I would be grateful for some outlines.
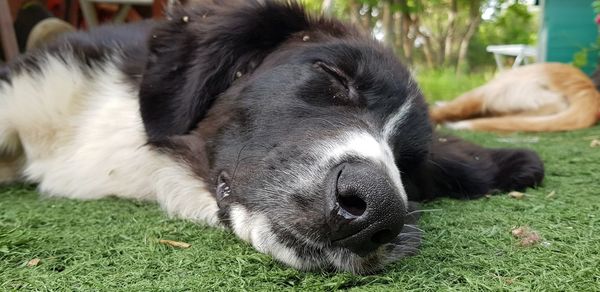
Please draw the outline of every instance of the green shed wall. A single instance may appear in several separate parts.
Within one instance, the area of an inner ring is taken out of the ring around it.
[[[593,0],[543,0],[543,21],[540,39],[541,50],[540,55],[541,59],[548,62],[557,62],[568,63],[572,62],[574,54],[583,48],[595,43],[598,36],[598,27],[594,21],[595,15],[591,6]],[[597,53],[594,53],[589,56],[588,64],[583,70],[589,74],[596,68],[597,60]]]

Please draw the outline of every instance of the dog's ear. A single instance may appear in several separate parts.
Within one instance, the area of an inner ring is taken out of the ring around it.
[[[314,29],[318,26],[326,26],[330,31],[341,30],[342,26],[326,20],[320,19],[311,20],[298,4],[255,0],[233,1],[211,0],[188,8],[176,7],[171,10],[167,21],[158,25],[151,35],[149,42],[150,53],[140,89],[141,113],[148,137],[151,143],[163,140],[173,135],[184,134],[192,129],[205,114],[216,97],[227,89],[238,76],[251,73],[267,55],[287,40],[296,36],[302,42],[302,36],[298,33]]]

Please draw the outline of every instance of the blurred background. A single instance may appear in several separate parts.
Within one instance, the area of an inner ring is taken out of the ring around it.
[[[461,92],[477,86],[490,79],[494,73],[504,69],[534,62],[555,62],[570,63],[581,68],[589,75],[594,75],[596,83],[600,85],[600,74],[597,70],[599,48],[598,31],[600,1],[587,0],[353,0],[299,0],[311,11],[343,19],[357,25],[394,50],[400,59],[411,66],[430,100],[447,100]],[[77,29],[87,29],[106,22],[131,22],[146,18],[160,18],[163,14],[163,8],[171,4],[166,0],[0,0],[0,19],[3,49],[0,58],[7,60],[28,49],[28,39],[30,48],[62,32]],[[14,32],[14,44],[10,36]]]
[[[574,64],[590,75],[595,74],[596,84],[600,84],[597,68],[599,51],[598,26],[600,19],[596,16],[600,11],[600,1],[585,0],[379,0],[302,0],[310,9],[348,20],[371,32],[376,38],[392,48],[405,63],[411,64],[429,100],[445,100],[455,97],[457,93],[478,86],[491,78],[496,71],[533,62],[557,62]]]

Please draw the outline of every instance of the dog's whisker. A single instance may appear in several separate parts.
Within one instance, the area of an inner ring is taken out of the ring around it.
[[[404,227],[414,230],[416,230],[420,232],[425,233],[425,231],[419,228],[416,225],[406,224],[405,223]]]
[[[442,209],[418,209],[420,210],[415,210],[407,213],[406,216],[409,216],[415,214],[430,212],[439,212],[444,210]]]
[[[408,236],[417,235],[421,235],[424,233],[422,232],[416,231],[414,232],[403,232],[398,235],[401,236]]]

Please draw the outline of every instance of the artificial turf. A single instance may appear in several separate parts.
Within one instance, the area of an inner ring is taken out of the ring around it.
[[[481,133],[455,133],[470,140],[492,147],[528,147],[538,151],[546,164],[546,178],[542,187],[527,191],[524,199],[518,200],[503,194],[472,201],[461,201],[444,199],[424,204],[421,208],[438,210],[424,213],[419,224],[426,234],[419,255],[399,261],[377,275],[358,276],[347,273],[303,272],[282,266],[268,256],[259,253],[227,231],[208,228],[181,220],[167,218],[157,205],[111,198],[94,201],[81,201],[40,197],[34,187],[21,185],[0,187],[0,290],[124,290],[128,291],[239,290],[326,290],[345,289],[390,291],[395,290],[524,290],[583,291],[600,290],[600,147],[590,148],[591,139],[600,139],[600,126],[586,130],[563,133],[497,135]],[[538,232],[543,241],[536,245],[523,248],[510,232],[516,226],[526,226]],[[158,244],[158,239],[171,239],[193,244],[189,249],[180,249]],[[40,259],[39,264],[31,267],[26,264],[35,257]]]

